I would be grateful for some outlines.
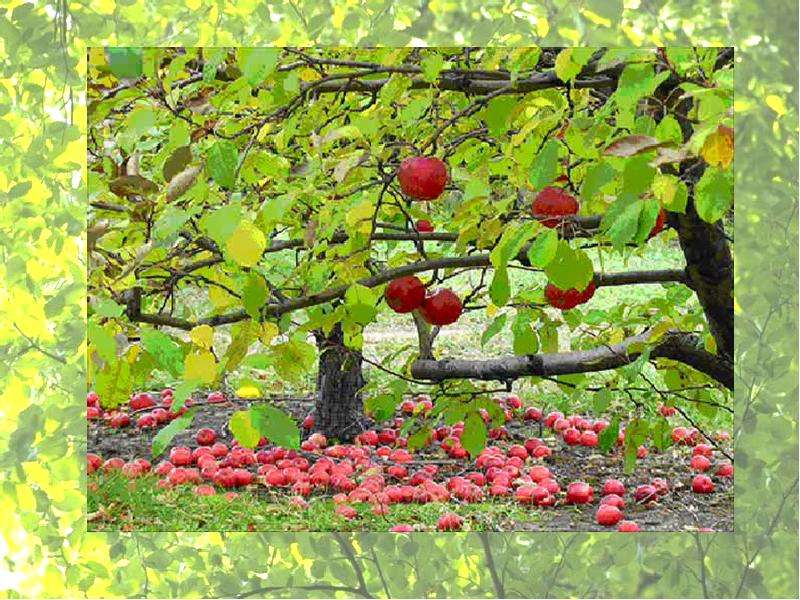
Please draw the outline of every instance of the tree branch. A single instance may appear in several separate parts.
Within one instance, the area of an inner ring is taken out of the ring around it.
[[[414,378],[438,381],[462,378],[507,381],[526,376],[548,376],[601,371],[618,368],[631,363],[641,354],[641,350],[633,346],[647,343],[651,332],[647,331],[628,338],[617,344],[585,350],[518,356],[508,356],[485,360],[464,360],[454,359],[432,360],[418,360],[412,364],[411,373]],[[689,333],[673,332],[664,336],[650,351],[650,358],[667,358],[686,364],[707,375],[729,389],[733,389],[733,367],[731,363],[702,349],[697,336]]]

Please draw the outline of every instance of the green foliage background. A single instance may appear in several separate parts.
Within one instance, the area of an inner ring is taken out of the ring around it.
[[[407,0],[240,2],[98,0],[28,4],[10,1],[0,11],[0,242],[4,283],[0,288],[0,487],[0,597],[255,597],[259,596],[542,597],[797,597],[797,391],[797,6],[787,0],[759,2],[595,0],[525,3],[512,0]],[[85,415],[85,80],[87,46],[141,45],[212,46],[307,44],[450,45],[736,45],[736,86],[736,231],[737,367],[736,396],[736,534],[413,534],[102,534],[86,532],[84,487]]]

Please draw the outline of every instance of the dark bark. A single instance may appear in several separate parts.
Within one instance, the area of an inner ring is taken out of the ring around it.
[[[712,224],[703,221],[696,212],[694,203],[689,201],[685,214],[675,214],[673,218],[676,222],[681,247],[685,255],[687,284],[695,291],[705,314],[710,331],[716,342],[718,354],[728,360],[732,359],[734,347],[733,278],[733,259],[724,231],[722,221]]]
[[[460,378],[487,380],[509,381],[526,376],[550,376],[601,371],[618,368],[634,361],[640,354],[638,345],[647,342],[649,335],[648,331],[629,338],[618,344],[602,346],[586,350],[519,356],[508,356],[485,360],[417,360],[412,366],[411,373],[415,378],[436,381]],[[706,351],[702,348],[698,337],[692,334],[674,332],[664,336],[650,351],[650,358],[666,358],[682,362],[708,375],[729,389],[733,388],[733,368],[730,362]]]
[[[362,398],[360,391],[364,384],[362,372],[362,363],[360,355],[347,349],[344,345],[344,338],[341,326],[337,323],[327,336],[320,332],[315,333],[319,352],[319,360],[315,401],[315,429],[328,437],[348,442],[365,428]]]

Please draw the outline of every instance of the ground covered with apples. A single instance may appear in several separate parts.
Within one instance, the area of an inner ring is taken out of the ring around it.
[[[486,449],[472,460],[458,442],[463,425],[439,425],[427,446],[410,453],[400,432],[404,419],[431,410],[426,396],[412,397],[399,406],[395,416],[360,435],[351,445],[330,444],[321,434],[310,434],[311,399],[286,397],[273,400],[304,424],[304,440],[300,450],[287,450],[262,439],[254,450],[237,446],[227,426],[233,413],[247,407],[251,402],[217,392],[188,403],[198,407],[191,429],[178,433],[156,460],[151,453],[154,436],[176,417],[170,410],[170,390],[135,395],[131,402],[110,413],[90,410],[88,452],[90,530],[305,530],[418,531],[453,530],[664,531],[697,530],[733,531],[733,481],[732,450],[727,431],[702,432],[675,424],[670,433],[672,445],[662,451],[640,446],[634,470],[626,475],[623,454],[624,422],[609,452],[598,447],[609,421],[553,411],[544,412],[530,400],[511,394],[495,397],[505,423],[490,428]],[[668,422],[677,415],[666,406],[661,409]],[[87,404],[96,405],[96,395],[90,394]]]

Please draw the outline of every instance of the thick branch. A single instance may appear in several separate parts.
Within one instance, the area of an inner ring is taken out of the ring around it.
[[[507,381],[526,376],[549,376],[600,371],[618,368],[633,362],[642,352],[636,345],[647,343],[650,333],[646,332],[630,337],[618,344],[586,350],[519,356],[508,356],[485,360],[418,360],[412,365],[411,372],[414,378],[436,381],[462,378]],[[696,335],[676,332],[664,336],[661,341],[651,348],[650,357],[671,359],[688,365],[706,374],[729,389],[733,389],[733,370],[731,362],[703,350]]]

